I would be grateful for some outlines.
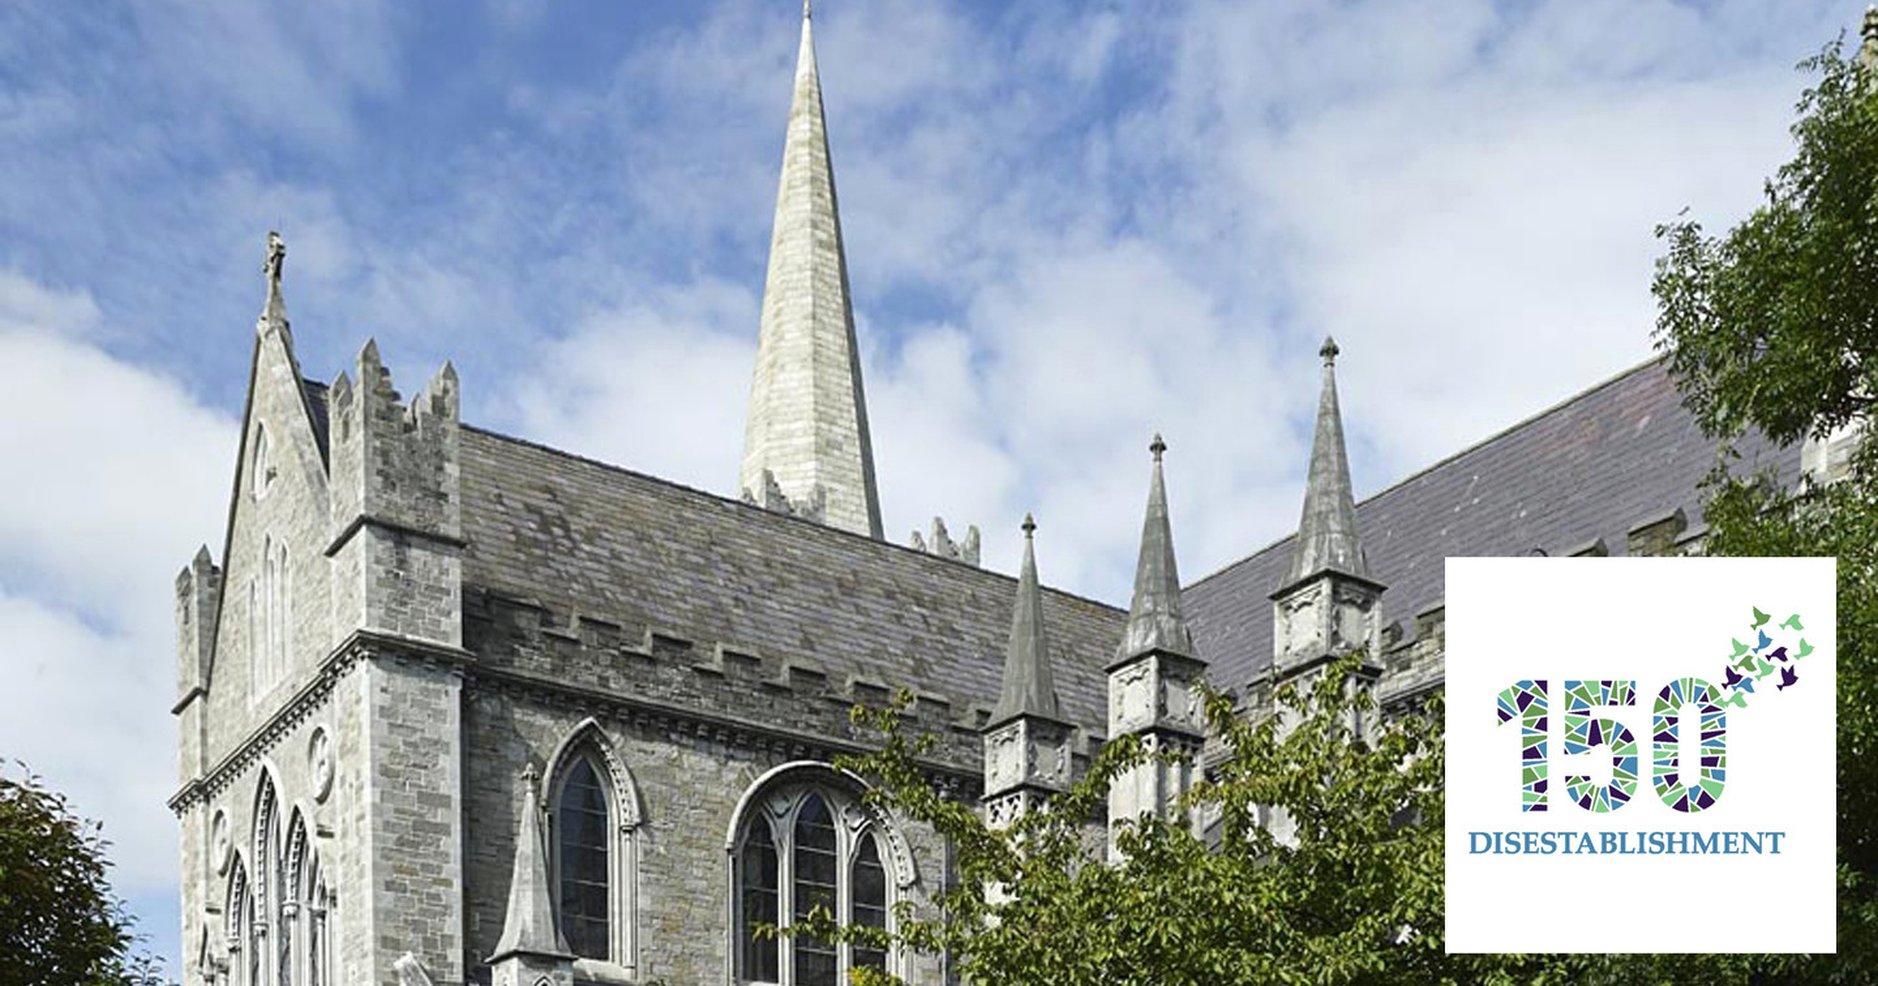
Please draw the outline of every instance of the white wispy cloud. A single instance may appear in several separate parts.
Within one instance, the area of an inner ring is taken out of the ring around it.
[[[1023,511],[1037,510],[1046,580],[1122,602],[1145,492],[1147,436],[1164,431],[1180,558],[1192,579],[1295,525],[1320,337],[1335,333],[1360,493],[1647,356],[1651,226],[1687,205],[1717,225],[1743,214],[1787,149],[1784,126],[1803,80],[1789,68],[1857,15],[1843,3],[1434,0],[978,4],[829,2],[815,21],[889,533],[897,541],[942,513],[956,535],[979,523],[990,565],[1011,568]],[[373,334],[407,390],[446,357],[463,371],[466,419],[725,494],[733,493],[796,34],[792,5],[755,0],[566,11],[525,0],[420,8],[363,0],[303,9],[260,3],[142,5],[129,12],[31,0],[1,9],[0,105],[0,402],[0,460],[33,478],[0,490],[0,634],[26,643],[7,658],[32,684],[0,701],[0,738],[106,821],[130,884],[159,896],[174,886],[173,824],[160,806],[173,778],[171,693],[170,579],[199,541],[218,549],[266,229],[288,235],[288,302],[305,369],[328,378]],[[594,35],[619,44],[596,60],[559,57],[562,42]]]
[[[51,290],[12,271],[0,272],[0,393],[6,394],[10,413],[0,416],[0,461],[7,464],[9,481],[0,485],[0,638],[12,687],[0,690],[0,751],[24,762],[71,798],[78,813],[102,821],[115,863],[114,884],[126,896],[145,897],[171,891],[176,882],[176,829],[163,801],[175,790],[175,727],[167,708],[176,693],[171,591],[174,576],[201,542],[219,544],[235,431],[230,414],[201,405],[171,379],[115,358],[86,338],[100,330],[97,304],[84,292]]]

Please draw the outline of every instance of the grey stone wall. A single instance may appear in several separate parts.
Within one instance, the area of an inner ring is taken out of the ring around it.
[[[557,754],[588,720],[629,777],[635,824],[615,835],[614,851],[636,857],[634,954],[618,956],[643,981],[662,978],[673,983],[723,982],[728,968],[731,921],[729,857],[726,848],[739,798],[769,769],[799,760],[827,760],[852,746],[748,731],[624,705],[601,695],[504,676],[473,679],[464,697],[466,966],[473,981],[487,981],[486,960],[502,931],[518,824],[514,780],[528,762],[551,772]],[[923,903],[936,888],[945,863],[940,845],[930,831],[902,827],[921,881],[911,891]],[[913,969],[916,983],[937,983],[937,960],[921,958]]]
[[[370,912],[369,982],[397,982],[391,964],[408,951],[424,965],[438,986],[463,983],[463,847],[461,676],[455,669],[390,653],[365,660],[360,672],[365,693],[364,798],[367,805],[364,841],[369,877],[355,897],[355,909]]]

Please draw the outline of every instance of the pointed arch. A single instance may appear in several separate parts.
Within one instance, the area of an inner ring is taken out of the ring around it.
[[[245,927],[242,916],[248,897],[247,870],[241,849],[231,850],[232,859],[229,868],[224,899],[224,931],[230,943],[245,941]]]
[[[762,940],[755,933],[756,924],[792,925],[820,906],[841,922],[891,929],[893,901],[908,892],[917,879],[908,845],[891,817],[864,804],[867,785],[860,777],[817,761],[795,761],[770,769],[754,780],[735,805],[727,837],[732,981],[778,983],[787,986],[836,986],[856,967],[867,966],[904,976],[905,958],[893,952],[790,936]]]
[[[278,959],[272,944],[282,937],[277,919],[282,897],[283,878],[280,804],[277,785],[269,765],[263,763],[258,780],[249,845],[252,868],[249,888],[243,968],[242,986],[286,986],[278,982]]]
[[[638,844],[642,815],[636,784],[615,743],[595,719],[588,717],[572,727],[552,751],[544,790],[549,822],[549,862],[555,917],[563,936],[579,960],[617,976],[632,977],[637,965]]]
[[[557,745],[548,760],[550,783],[559,776],[570,757],[587,750],[599,757],[612,790],[618,801],[622,826],[637,829],[643,819],[635,780],[616,746],[595,718],[589,717],[574,725]]]
[[[303,968],[305,986],[331,986],[333,975],[331,928],[335,898],[329,888],[321,858],[315,849],[310,846],[306,863],[301,875],[299,890],[304,925]]]
[[[859,775],[820,761],[801,760],[788,762],[768,769],[751,781],[734,806],[726,836],[725,849],[727,854],[735,854],[742,833],[740,828],[757,803],[766,793],[794,785],[825,784],[844,794],[843,803],[849,806],[849,814],[860,813],[860,821],[873,826],[883,840],[882,853],[888,861],[889,876],[898,890],[906,890],[919,882],[919,873],[910,848],[897,821],[887,814],[864,804],[862,799],[869,786]]]
[[[255,425],[255,435],[251,479],[250,479],[253,496],[258,499],[265,495],[274,477],[274,469],[271,459],[269,432],[264,423],[257,421]]]
[[[296,806],[292,811],[286,831],[276,910],[278,916],[275,953],[277,982],[282,986],[296,986],[305,982],[305,928],[308,918],[303,891],[309,846],[303,812]]]

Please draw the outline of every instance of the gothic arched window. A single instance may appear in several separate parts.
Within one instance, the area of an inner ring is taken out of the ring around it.
[[[274,470],[271,460],[268,432],[265,427],[257,423],[254,450],[252,485],[254,495],[258,498],[265,494],[273,478]]]
[[[860,805],[858,786],[830,769],[805,764],[789,768],[780,778],[748,795],[732,850],[732,875],[737,903],[733,933],[737,980],[748,983],[775,983],[784,986],[837,986],[848,981],[848,971],[861,966],[890,971],[891,956],[886,949],[834,944],[802,935],[761,937],[758,926],[794,924],[819,908],[839,923],[889,929],[894,881],[886,864],[885,841],[891,837],[880,819]]]
[[[286,544],[266,535],[264,539],[259,579],[250,584],[249,603],[250,648],[253,654],[253,694],[258,697],[276,684],[284,676],[287,665],[289,614],[289,570]]]
[[[778,873],[778,859],[768,820],[758,817],[752,819],[744,839],[738,867],[742,877],[740,891],[741,899],[739,949],[740,965],[744,978],[771,983],[779,980],[778,947],[777,941],[759,939],[754,931],[759,925],[780,925]]]
[[[244,945],[249,939],[253,918],[253,912],[245,865],[237,854],[233,857],[230,867],[229,883],[224,915],[224,926],[229,952],[225,969],[231,986],[251,986],[253,980],[242,977],[247,968]]]
[[[297,986],[305,981],[298,975],[301,966],[296,948],[301,944],[300,929],[304,920],[300,897],[307,848],[305,826],[297,809],[288,827],[283,864],[279,869],[280,878],[276,886],[277,913],[276,956],[276,983],[280,986]]]
[[[635,974],[636,837],[639,814],[632,779],[604,731],[591,719],[576,727],[552,758],[550,780],[544,791],[549,825],[550,873],[555,916],[566,943],[588,976],[600,979],[632,979]]]
[[[279,969],[278,954],[269,943],[287,938],[276,917],[284,899],[282,892],[285,883],[281,855],[280,823],[276,791],[270,779],[263,774],[256,803],[252,856],[255,873],[248,898],[250,915],[247,919],[246,968],[245,986],[285,986],[284,982],[276,977]]]
[[[881,861],[875,834],[868,831],[861,836],[853,858],[849,900],[849,921],[854,924],[885,930],[888,926],[886,870]],[[857,946],[853,948],[853,966],[886,970],[887,954],[881,949]]]
[[[611,958],[609,927],[611,886],[610,817],[608,793],[589,756],[575,756],[565,772],[555,804],[558,914],[563,935],[574,956],[605,960]]]
[[[331,986],[332,968],[330,926],[333,896],[328,889],[324,871],[316,854],[309,861],[303,892],[304,912],[306,916],[306,986]]]

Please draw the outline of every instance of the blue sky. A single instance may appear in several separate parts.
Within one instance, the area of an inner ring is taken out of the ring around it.
[[[1246,553],[1295,525],[1321,336],[1334,332],[1359,496],[1648,356],[1652,226],[1684,209],[1715,226],[1740,218],[1786,153],[1798,61],[1859,19],[1856,4],[1815,2],[1312,2],[976,3],[822,0],[816,31],[888,528],[897,541],[936,514],[984,527],[989,565],[1012,568],[1017,517],[1036,509],[1045,580],[1120,603],[1138,530],[1148,434],[1164,430],[1178,546],[1190,579]],[[287,300],[303,368],[329,380],[374,336],[407,393],[449,358],[464,379],[464,419],[714,491],[732,493],[799,16],[793,0],[692,3],[92,3],[29,0],[0,7],[0,454],[12,482],[0,484],[1,754],[26,759],[117,842],[117,881],[162,953],[175,955],[175,827],[161,803],[174,789],[170,580],[200,542],[220,547],[267,229],[287,238]]]

